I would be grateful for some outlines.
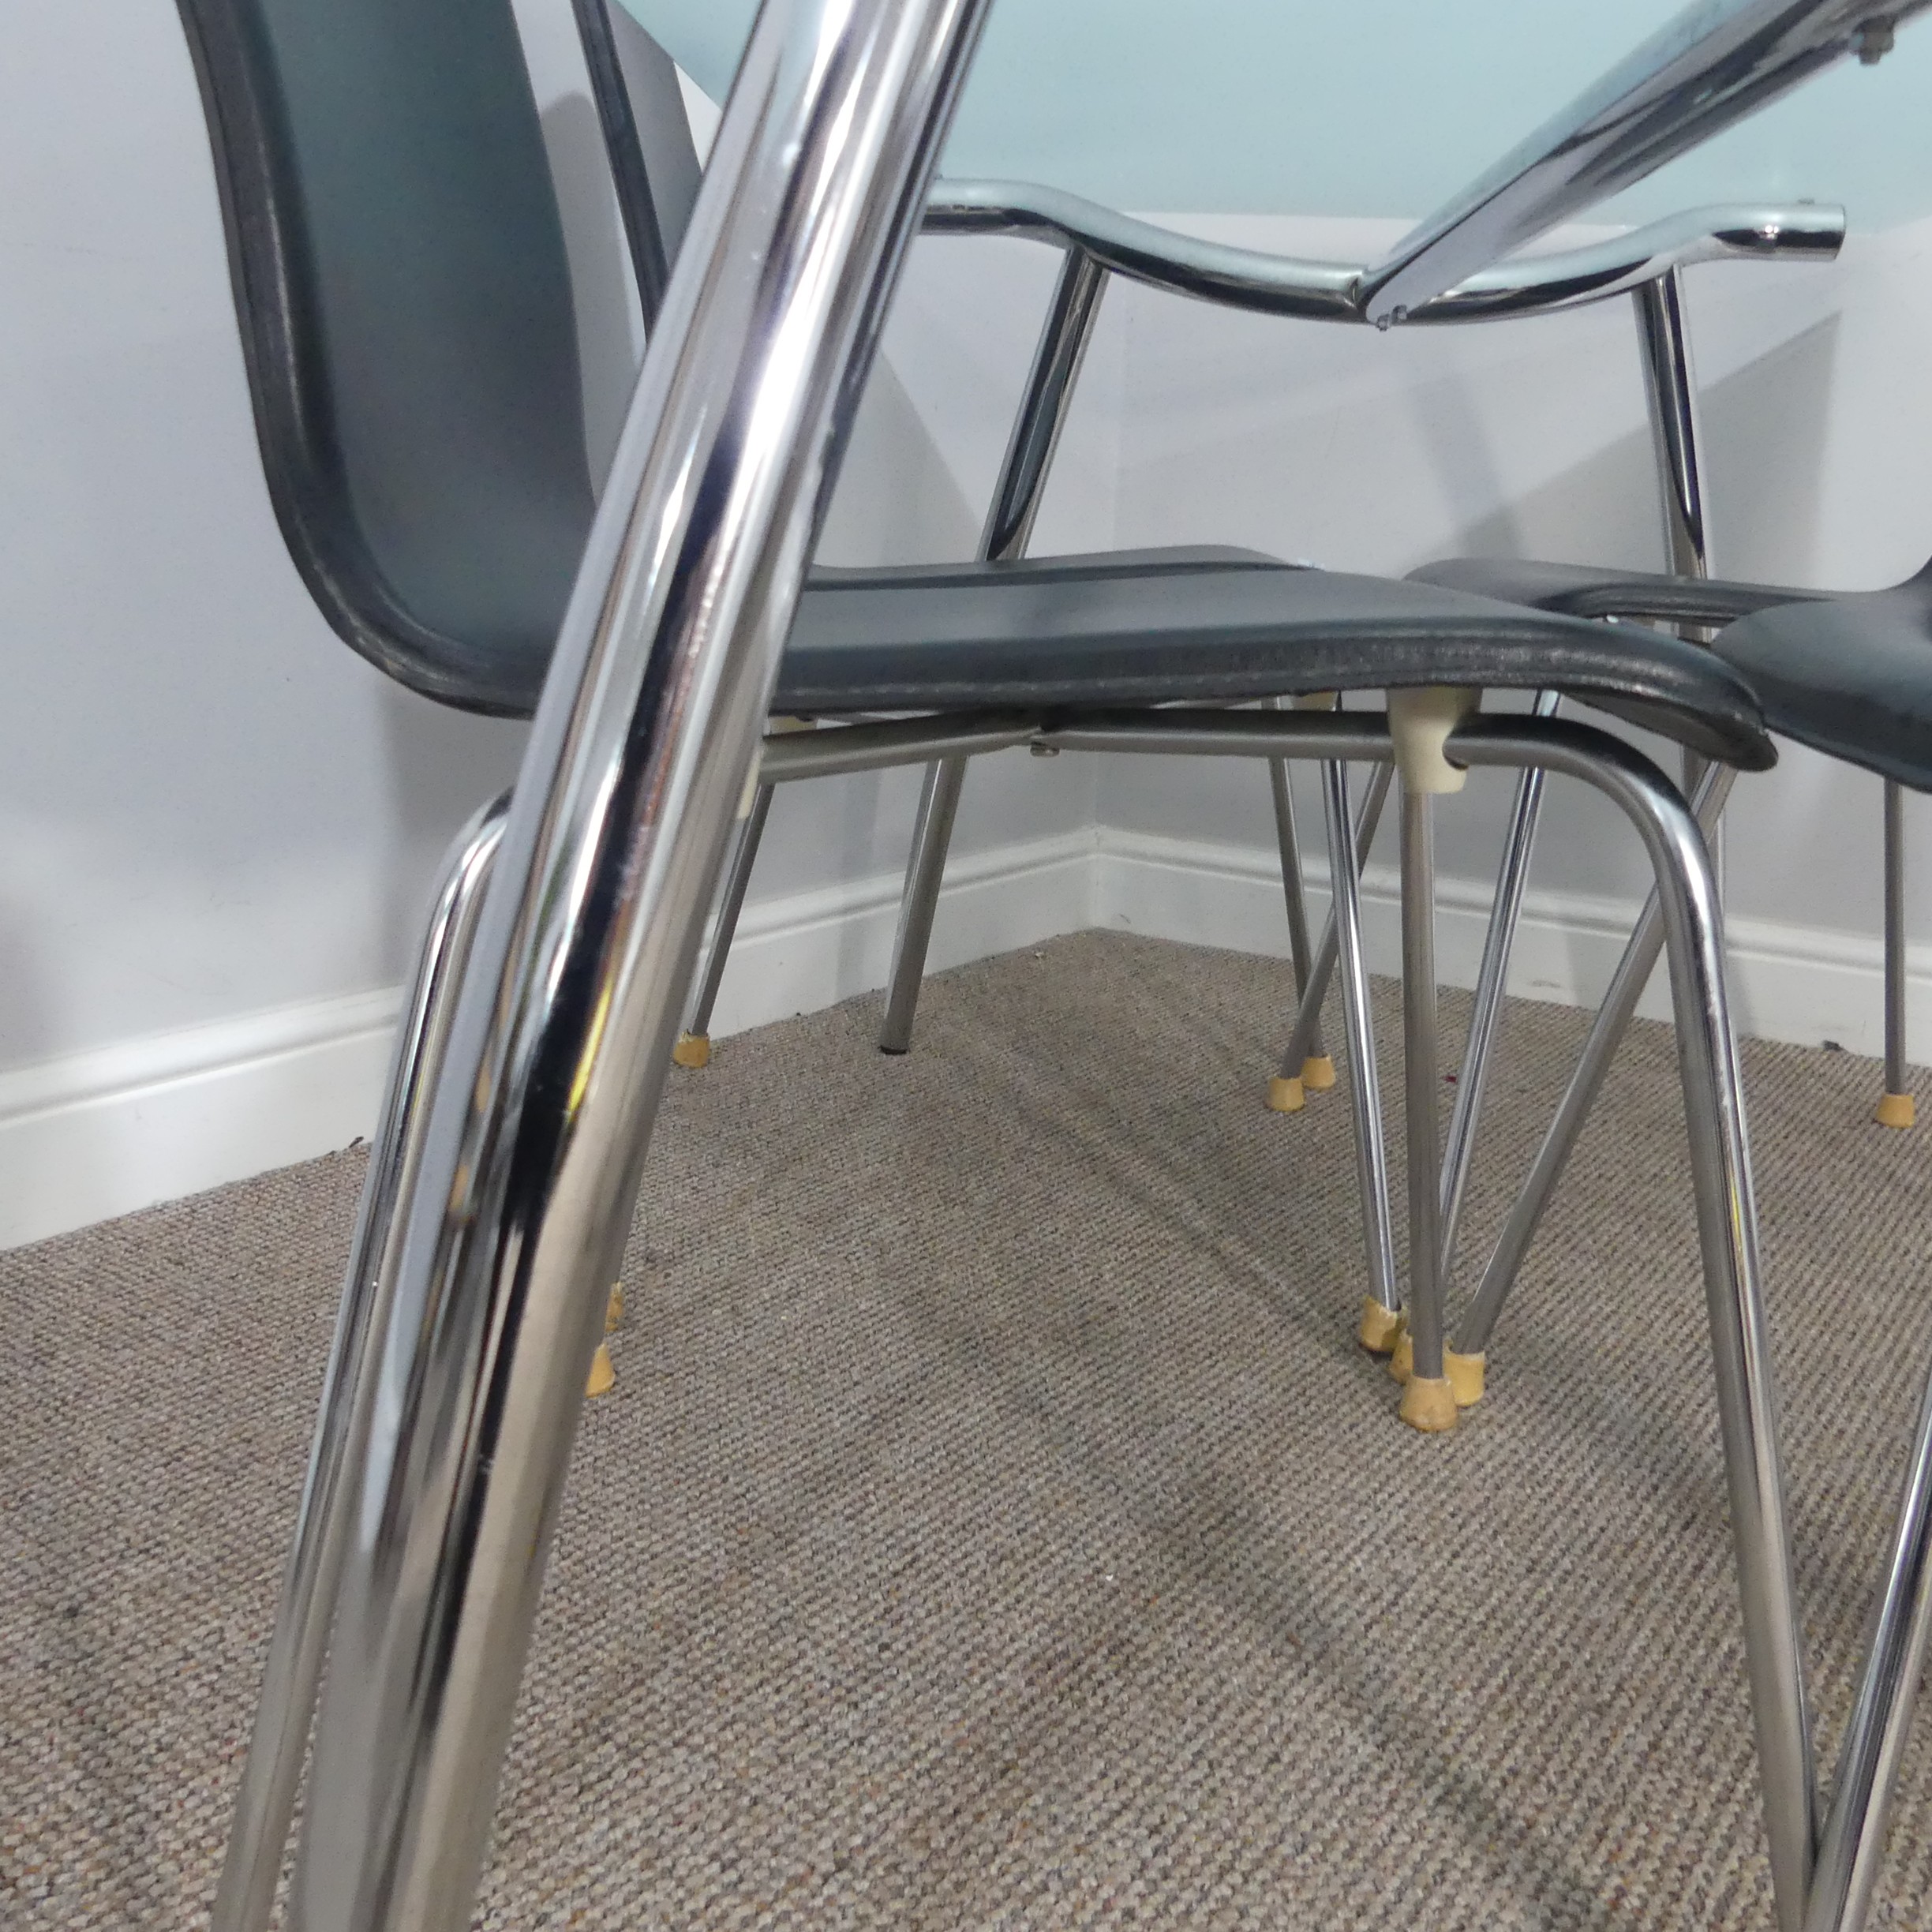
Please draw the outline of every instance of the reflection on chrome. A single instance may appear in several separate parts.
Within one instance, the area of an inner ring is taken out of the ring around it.
[[[1367,271],[1360,264],[1300,259],[1194,238],[1050,187],[1014,182],[943,182],[936,185],[923,222],[927,232],[1020,234],[1075,249],[1114,273],[1176,293],[1266,313],[1319,320],[1365,323],[1374,319],[1364,293]],[[1581,305],[1631,291],[1681,266],[1718,260],[1829,261],[1840,249],[1847,220],[1842,207],[1810,204],[1724,204],[1693,208],[1599,242],[1513,260],[1481,271],[1401,317],[1407,324],[1501,319]]]

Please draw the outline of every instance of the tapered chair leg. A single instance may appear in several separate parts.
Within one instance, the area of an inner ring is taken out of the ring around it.
[[[1518,724],[1485,717],[1458,731],[1451,752],[1463,765],[1539,763],[1588,781],[1618,803],[1642,837],[1657,884],[1654,904],[1667,948],[1715,1376],[1769,1849],[1780,1932],[1802,1932],[1817,1840],[1817,1804],[1769,1342],[1759,1267],[1756,1214],[1736,1049],[1729,1015],[1716,880],[1698,819],[1649,760],[1603,733],[1554,721]],[[1699,817],[1715,824],[1727,773],[1713,769],[1701,788]]]
[[[1305,1103],[1305,1072],[1319,1041],[1320,1016],[1337,961],[1339,942],[1338,918],[1332,905],[1320,941],[1315,949],[1310,975],[1301,990],[1295,1023],[1276,1073],[1268,1084],[1267,1104],[1273,1111],[1297,1113]],[[1376,768],[1354,830],[1352,844],[1357,857],[1357,880],[1367,859],[1393,777],[1393,766],[1383,762]],[[1323,780],[1325,800],[1329,781],[1325,766]]]
[[[1440,1271],[1438,1011],[1434,949],[1433,796],[1404,785],[1402,799],[1401,852],[1406,1125],[1409,1203],[1410,1263],[1403,1346],[1392,1365],[1406,1384],[1399,1411],[1411,1428],[1433,1434],[1455,1428],[1458,1404],[1444,1368],[1443,1303]]]
[[[396,1203],[408,1194],[421,1153],[423,1103],[444,1058],[454,988],[460,982],[504,827],[507,800],[498,800],[459,836],[436,898],[403,1019],[365,1180],[308,1466],[212,1919],[210,1932],[253,1932],[267,1923],[283,1860],[321,1672],[344,1544],[342,1513],[356,1487],[376,1388],[373,1368],[388,1320],[395,1285]]]
[[[1908,1088],[1906,1030],[1906,945],[1905,942],[1904,787],[1889,779],[1884,782],[1883,864],[1885,903],[1883,954],[1885,1088],[1874,1115],[1879,1124],[1900,1129],[1912,1127],[1915,1120],[1915,1101]]]
[[[909,1051],[933,926],[967,762],[964,756],[942,759],[928,768],[912,840],[896,938],[886,1011],[878,1039],[879,1050],[894,1055]]]
[[[1384,1353],[1394,1346],[1400,1320],[1400,1299],[1395,1275],[1387,1164],[1368,986],[1361,933],[1357,859],[1350,814],[1346,765],[1328,761],[1321,769],[1332,891],[1331,928],[1340,957],[1343,1010],[1358,1178],[1369,1279],[1358,1329],[1359,1340],[1372,1352]]]
[[[762,783],[755,788],[750,811],[740,826],[723,886],[705,969],[684,1026],[672,1050],[673,1062],[687,1069],[698,1069],[708,1065],[711,1050],[710,1029],[712,1015],[773,801],[775,787]]]
[[[1314,960],[1309,927],[1295,808],[1286,759],[1277,757],[1267,762],[1298,1009],[1312,983]],[[1303,1093],[1326,1091],[1335,1084],[1334,1062],[1324,1047],[1320,1028],[1318,1002],[1316,1024],[1298,1073]]]

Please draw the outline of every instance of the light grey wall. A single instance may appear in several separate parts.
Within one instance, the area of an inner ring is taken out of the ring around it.
[[[441,852],[464,817],[513,778],[522,728],[444,711],[400,690],[346,650],[318,616],[285,555],[260,478],[200,103],[174,9],[100,0],[17,0],[0,11],[0,600],[6,678],[0,715],[0,1070],[34,1065],[110,1043],[392,985],[404,974]],[[558,163],[586,343],[586,384],[605,436],[627,395],[635,335],[565,0],[522,0],[535,80]],[[936,458],[923,470],[917,424],[889,379],[869,403],[831,546],[851,560],[963,551],[976,527]],[[799,787],[786,799],[756,890],[762,893],[862,877],[901,864],[917,777],[902,774]],[[962,850],[1085,821],[1088,795],[1074,772],[1027,761],[969,792],[960,829]]]
[[[340,645],[316,613],[284,554],[260,477],[200,105],[174,10],[92,0],[18,0],[0,13],[0,601],[7,672],[0,717],[0,1067],[34,1062],[114,1039],[391,983],[400,976],[436,856],[459,818],[511,776],[519,735],[511,728],[447,715],[395,688]]]

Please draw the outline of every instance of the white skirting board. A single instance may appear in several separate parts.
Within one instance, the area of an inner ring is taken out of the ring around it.
[[[1103,829],[1096,852],[1095,923],[1110,927],[1286,957],[1287,934],[1279,872],[1272,850]],[[1877,1054],[1882,1047],[1881,949],[1878,938],[1740,919],[1730,923],[1726,940],[1736,1027],[1745,1035],[1816,1046],[1829,1041],[1853,1052]],[[1532,889],[1526,895],[1507,983],[1511,994],[1548,1002],[1594,1006],[1602,997],[1638,913],[1634,903]],[[1494,882],[1445,877],[1438,880],[1437,966],[1442,984],[1468,988],[1475,983]],[[1365,876],[1363,922],[1369,967],[1378,973],[1400,973],[1399,906],[1395,869],[1371,865]],[[1932,949],[1908,949],[1908,1024],[1911,1040],[1932,1042]],[[1668,1018],[1671,1006],[1661,962],[1638,1009],[1646,1017]],[[1310,921],[1327,915],[1326,866],[1309,863]]]
[[[0,1247],[28,1242],[340,1148],[372,1130],[400,997],[392,988],[125,1043],[0,1076]],[[951,867],[934,933],[930,964],[938,970],[1095,925],[1284,957],[1286,928],[1271,851],[1159,837],[1101,827],[964,856]],[[885,983],[900,882],[894,874],[755,903],[747,909],[713,1021],[719,1036],[820,1008]],[[1740,1030],[1766,1037],[1875,1053],[1881,1039],[1880,956],[1877,938],[1738,921],[1730,938]],[[1516,948],[1511,990],[1533,998],[1590,1005],[1601,994],[1635,912],[1629,904],[1532,891]],[[1445,984],[1473,983],[1487,915],[1488,885],[1446,878],[1440,887],[1437,958]],[[1364,918],[1372,967],[1392,972],[1398,957],[1394,874],[1371,868]],[[1915,953],[1908,1003],[1915,1038],[1932,1039],[1932,957]],[[1643,1009],[1661,1017],[1668,1009],[1660,972]],[[1326,912],[1319,868],[1311,878],[1312,914]]]
[[[0,1248],[21,1245],[342,1148],[373,1131],[402,998],[394,987],[140,1039],[0,1075]],[[823,1007],[886,982],[901,882],[897,874],[754,903],[747,908],[713,1020],[721,1035]],[[1089,923],[1094,835],[1088,830],[961,857],[951,867],[930,956],[936,969],[1024,946]]]

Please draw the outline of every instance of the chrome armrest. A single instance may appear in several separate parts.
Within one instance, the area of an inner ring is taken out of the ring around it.
[[[1676,269],[1699,262],[1730,260],[1829,262],[1839,254],[1847,219],[1842,206],[1807,203],[1792,205],[1720,204],[1687,210],[1598,243],[1511,260],[1474,275],[1407,315],[1408,324],[1495,319],[1576,307],[1638,289]]]
[[[1354,298],[1360,265],[1301,260],[1195,239],[1057,189],[1020,182],[941,180],[933,185],[923,223],[926,232],[1015,234],[1079,249],[1104,268],[1129,279],[1219,303],[1279,315],[1327,320],[1359,320]]]
[[[1372,319],[1362,298],[1365,271],[1359,264],[1300,259],[1196,239],[1050,187],[1005,182],[940,182],[930,196],[923,226],[927,232],[1016,234],[1079,250],[1107,270],[1144,283],[1226,306],[1308,320],[1361,323]],[[1843,208],[1803,203],[1789,207],[1732,204],[1689,210],[1599,243],[1508,261],[1483,271],[1406,316],[1409,324],[1495,319],[1573,307],[1627,292],[1689,263],[1723,259],[1829,260],[1837,255],[1846,230]]]

